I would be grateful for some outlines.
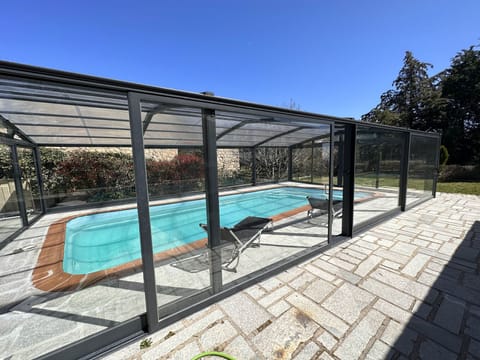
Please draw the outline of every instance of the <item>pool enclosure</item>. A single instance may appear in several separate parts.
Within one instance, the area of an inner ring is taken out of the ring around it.
[[[111,348],[146,331],[152,332],[198,309],[340,243],[364,227],[394,215],[435,196],[440,135],[361,122],[355,120],[255,104],[217,97],[209,93],[195,94],[9,63],[0,61],[0,278],[0,346],[3,356],[60,358],[85,356]],[[235,244],[224,242],[222,231],[251,216],[270,218],[274,222],[257,239],[239,252]],[[322,201],[311,215],[307,195]],[[81,263],[100,263],[82,269]],[[224,265],[234,257],[235,267]],[[91,222],[99,217],[101,225]],[[66,266],[67,257],[74,265]]]

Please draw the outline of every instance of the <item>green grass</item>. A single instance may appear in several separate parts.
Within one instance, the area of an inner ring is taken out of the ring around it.
[[[438,182],[437,185],[437,192],[455,193],[470,194],[476,195],[480,195],[480,182],[454,182],[442,183]]]
[[[456,193],[480,195],[480,182],[451,182],[445,183],[437,182],[437,192]],[[355,185],[360,186],[364,186],[375,187],[376,177],[374,174],[360,174],[355,177]],[[379,177],[379,187],[399,187],[399,181],[398,177],[381,174]],[[410,178],[408,180],[408,188],[413,189],[422,190],[426,187],[431,189],[432,184],[431,180],[426,183],[424,179]],[[328,177],[322,177],[314,176],[314,182],[328,184]],[[305,177],[297,180],[311,181],[311,177]]]

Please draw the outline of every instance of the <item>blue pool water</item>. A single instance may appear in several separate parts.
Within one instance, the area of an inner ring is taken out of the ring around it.
[[[137,210],[132,209],[82,216],[68,221],[66,228],[63,267],[64,272],[72,274],[85,274],[103,270],[141,258]],[[270,217],[308,204],[305,196],[309,195],[319,198],[326,197],[324,190],[307,188],[289,187],[284,187],[219,197],[221,226],[232,226],[247,216]],[[150,212],[153,248],[155,253],[160,252],[193,242],[206,237],[206,233],[199,227],[199,223],[206,223],[206,206],[205,199],[160,205],[151,207]],[[355,193],[355,199],[370,196],[370,193]],[[334,190],[334,199],[342,199],[342,192]]]

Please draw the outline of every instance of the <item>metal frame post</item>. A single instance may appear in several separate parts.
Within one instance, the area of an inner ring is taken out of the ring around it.
[[[255,186],[257,182],[256,165],[256,149],[257,148],[253,147],[251,149],[252,171],[252,185]]]
[[[288,176],[288,181],[292,181],[293,177],[293,151],[292,147],[288,147],[288,166],[287,170]]]
[[[342,231],[342,235],[347,236],[352,236],[353,232],[353,222],[354,200],[355,165],[356,132],[356,125],[347,124],[349,125],[345,125],[345,138],[344,161],[344,176],[343,199]]]
[[[408,180],[409,161],[410,157],[410,151],[411,133],[406,133],[404,143],[402,154],[403,154],[401,161],[400,181],[399,186],[399,204],[401,211],[405,211],[407,198]]]
[[[14,179],[17,197],[17,202],[20,215],[24,227],[28,226],[28,221],[27,212],[25,204],[25,200],[23,191],[20,166],[18,160],[17,145],[12,145],[11,148],[12,163],[13,167]]]
[[[153,332],[159,329],[159,323],[154,265],[149,208],[149,202],[148,185],[144,151],[143,128],[141,113],[140,98],[137,94],[128,92],[128,100],[129,114],[131,133],[132,153],[134,165],[138,219],[139,221],[140,240],[142,260],[145,297],[146,302],[147,328],[149,333]]]
[[[343,161],[344,147],[344,143],[343,139],[344,135],[340,133],[339,138],[338,146],[337,163],[338,161],[337,168],[337,186],[342,187],[343,185],[343,181],[344,165]]]
[[[203,108],[202,111],[202,128],[204,152],[205,184],[206,200],[208,239],[208,245],[210,253],[210,276],[212,288],[214,293],[221,291],[222,287],[222,277],[221,256],[220,252],[215,251],[220,244],[220,225],[219,206],[218,183],[217,157],[216,138],[216,127],[215,110]]]
[[[329,152],[330,150],[329,159],[329,190],[328,219],[327,240],[330,245],[331,242],[332,233],[333,219],[333,179],[334,165],[333,163],[334,137],[333,138],[334,133],[335,123],[330,124],[330,141]]]
[[[41,157],[40,152],[38,147],[34,147],[33,150],[33,155],[36,173],[37,175],[37,180],[39,191],[40,202],[41,212],[43,214],[46,212],[47,206],[44,194],[44,187],[43,176],[41,170]]]
[[[314,157],[314,142],[312,139],[311,146],[311,158],[310,175],[310,181],[313,185],[314,180],[313,182],[314,177],[313,173],[314,163],[313,159]]]

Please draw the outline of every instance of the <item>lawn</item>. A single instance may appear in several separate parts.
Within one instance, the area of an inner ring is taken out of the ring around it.
[[[443,183],[439,182],[437,185],[437,192],[456,193],[469,194],[480,195],[480,182],[453,182]]]

